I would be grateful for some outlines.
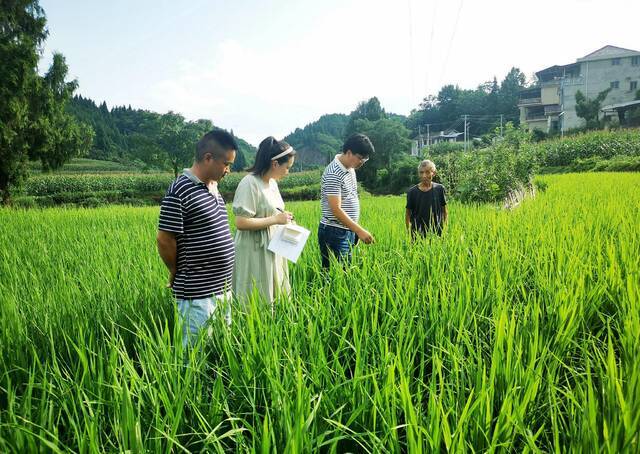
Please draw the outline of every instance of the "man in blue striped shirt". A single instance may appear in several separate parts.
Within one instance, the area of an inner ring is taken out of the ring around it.
[[[197,144],[194,164],[183,172],[170,186],[161,204],[157,242],[159,254],[170,272],[169,284],[176,299],[179,313],[183,323],[183,345],[187,345],[206,323],[220,305],[225,306],[225,316],[229,325],[231,321],[230,304],[230,292],[234,258],[234,246],[229,227],[225,203],[217,188],[218,182],[228,174],[236,156],[237,145],[233,136],[225,131],[215,130],[206,134]]]
[[[369,158],[374,151],[373,145],[368,137],[363,134],[354,134],[347,139],[343,145],[342,152],[328,165],[323,173],[321,181],[321,201],[322,215],[318,232],[318,238],[323,268],[329,268],[331,252],[340,261],[348,263],[351,257],[351,250],[358,240],[362,241],[366,244],[373,243],[374,239],[372,235],[359,224],[360,208],[355,170],[361,167]]]

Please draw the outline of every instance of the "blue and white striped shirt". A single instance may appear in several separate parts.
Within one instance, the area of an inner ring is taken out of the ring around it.
[[[326,167],[323,173],[321,181],[321,204],[322,212],[321,223],[327,225],[348,229],[334,215],[329,205],[328,196],[335,195],[341,197],[341,207],[353,222],[358,223],[360,214],[360,207],[357,189],[356,171],[352,168],[348,169],[339,161],[339,155],[337,155],[333,161]]]

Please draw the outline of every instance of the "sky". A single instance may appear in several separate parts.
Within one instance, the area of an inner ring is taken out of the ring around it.
[[[567,64],[607,44],[640,50],[640,0],[539,0],[533,3],[516,0],[323,0],[319,1],[195,0],[184,2],[165,0],[40,0],[47,17],[49,32],[39,70],[46,70],[55,51],[66,56],[70,77],[79,80],[78,94],[112,106],[125,105],[159,112],[176,111],[190,120],[205,118],[256,145],[269,134],[280,138],[328,113],[349,113],[361,101],[377,95],[386,111],[407,115],[428,95],[436,95],[443,84],[456,84],[463,88],[474,88],[496,76],[499,82],[514,65],[530,77],[536,71],[555,64]]]

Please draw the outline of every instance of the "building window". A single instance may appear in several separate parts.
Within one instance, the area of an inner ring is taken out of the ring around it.
[[[631,58],[631,64],[634,66],[639,66],[640,64],[640,56],[635,56]]]
[[[630,91],[636,90],[638,87],[638,82],[636,81],[631,81],[630,84]]]
[[[619,81],[614,81],[610,83],[610,88],[613,89],[618,89],[619,87]]]
[[[612,62],[612,66],[615,66],[620,65],[621,59],[619,58],[614,58],[610,61]]]

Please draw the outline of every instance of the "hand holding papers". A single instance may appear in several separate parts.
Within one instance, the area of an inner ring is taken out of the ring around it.
[[[268,250],[275,253],[283,256],[292,262],[296,263],[303,249],[310,234],[310,231],[302,227],[295,224],[286,224],[277,226],[276,230],[268,246]]]

